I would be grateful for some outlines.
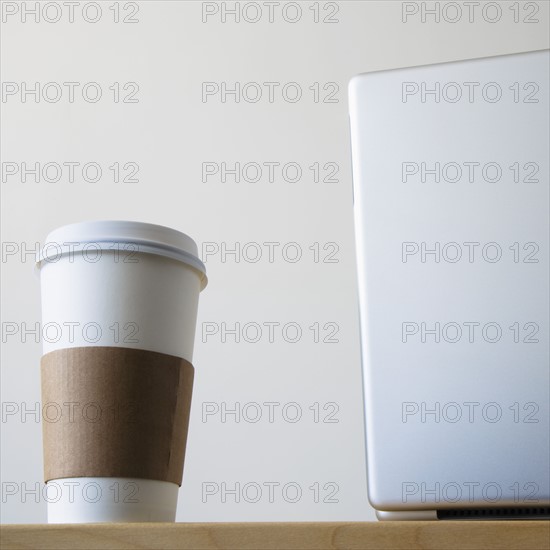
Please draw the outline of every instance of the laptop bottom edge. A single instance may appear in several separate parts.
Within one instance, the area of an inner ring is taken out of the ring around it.
[[[376,510],[377,518],[382,521],[422,521],[445,520],[544,520],[550,519],[550,506],[541,506],[537,507],[517,507],[454,509],[424,510],[385,511]]]

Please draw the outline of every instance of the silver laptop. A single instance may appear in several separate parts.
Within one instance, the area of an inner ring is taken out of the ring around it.
[[[500,519],[549,517],[550,498],[549,353],[549,50],[364,74],[353,78],[349,87],[355,221],[363,367],[369,500],[381,519]]]

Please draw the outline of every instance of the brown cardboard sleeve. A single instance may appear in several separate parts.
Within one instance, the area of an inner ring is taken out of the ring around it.
[[[69,477],[123,477],[152,479],[173,482],[181,486],[193,384],[194,368],[188,361],[178,357],[144,350],[114,347],[81,347],[56,350],[43,356],[41,362],[43,417],[44,469],[45,481]]]

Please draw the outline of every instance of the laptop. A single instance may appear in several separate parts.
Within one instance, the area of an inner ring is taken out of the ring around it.
[[[365,411],[368,493],[379,520],[550,518],[549,216],[549,50],[369,73],[353,77],[349,86],[355,225]]]

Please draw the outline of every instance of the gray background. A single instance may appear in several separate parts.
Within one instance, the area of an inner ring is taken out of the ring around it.
[[[520,2],[520,22],[514,22],[513,2],[498,2],[503,17],[492,24],[483,17],[481,1],[470,23],[465,12],[457,23],[416,15],[403,22],[403,4],[432,7],[434,2],[319,2],[320,22],[315,22],[314,2],[298,2],[303,15],[293,24],[283,20],[281,9],[294,18],[297,9],[282,1],[270,23],[266,7],[259,23],[222,21],[220,12],[203,22],[204,3],[192,1],[138,2],[137,23],[114,23],[113,1],[106,1],[96,24],[84,21],[78,6],[71,24],[65,8],[60,22],[22,20],[20,11],[2,23],[1,77],[7,83],[79,82],[74,103],[69,102],[66,88],[60,101],[52,103],[19,94],[2,98],[2,161],[15,163],[96,162],[103,168],[99,182],[86,182],[78,170],[72,184],[65,173],[59,182],[8,177],[2,184],[2,239],[9,250],[33,249],[56,226],[88,219],[132,219],[171,226],[190,234],[200,245],[245,247],[248,257],[212,255],[205,258],[210,284],[201,296],[195,353],[196,379],[184,479],[178,507],[177,521],[373,520],[375,515],[366,498],[366,488],[346,86],[352,75],[367,71],[548,48],[548,2],[536,2],[538,24],[522,22],[532,9]],[[45,522],[47,509],[43,497],[28,493],[42,478],[41,429],[34,415],[2,415],[2,523]],[[33,409],[39,400],[40,341],[2,333],[2,395],[3,411]],[[33,326],[40,321],[39,284],[34,275],[32,254],[2,257],[2,327]],[[220,180],[219,174],[202,181],[202,163],[295,162],[302,168],[301,180],[291,183],[276,168],[274,182],[268,181],[267,168],[259,182]],[[202,82],[258,83],[265,93],[257,103],[216,95],[202,101]],[[233,335],[201,337],[206,322],[233,327],[237,323],[279,323],[271,343],[266,325],[258,343],[252,328],[236,343]],[[114,102],[110,85],[137,82],[137,103]],[[234,408],[236,402],[247,407],[248,419],[218,413],[203,419],[203,403]],[[139,165],[138,182],[113,182],[113,163]],[[338,167],[337,182],[314,182],[311,166],[317,163]],[[221,495],[223,483],[229,490],[237,484],[264,487],[258,502],[252,489],[236,502],[233,494]],[[86,82],[98,82],[104,94],[96,104],[83,100],[80,90]],[[295,104],[284,100],[279,92],[287,82],[298,82],[304,95]],[[297,323],[303,333],[296,343],[290,326],[285,339],[279,328],[288,323]],[[273,103],[269,101],[264,82],[278,82]],[[282,249],[287,242],[300,245],[302,259],[292,262],[295,245]],[[272,263],[265,242],[279,243]],[[118,5],[122,19],[133,7],[124,1]],[[205,499],[204,484],[221,490]],[[265,402],[277,403],[272,423]],[[264,413],[258,422],[250,422],[258,406]],[[296,409],[295,402],[303,413],[299,421],[291,422]],[[315,83],[319,83],[320,102],[314,102]],[[266,482],[276,484],[271,502]],[[258,248],[264,252],[258,262],[251,262]],[[320,328],[320,342],[314,339],[315,322]],[[301,498],[293,503],[296,486],[302,490]],[[7,482],[18,494],[6,495]]]

